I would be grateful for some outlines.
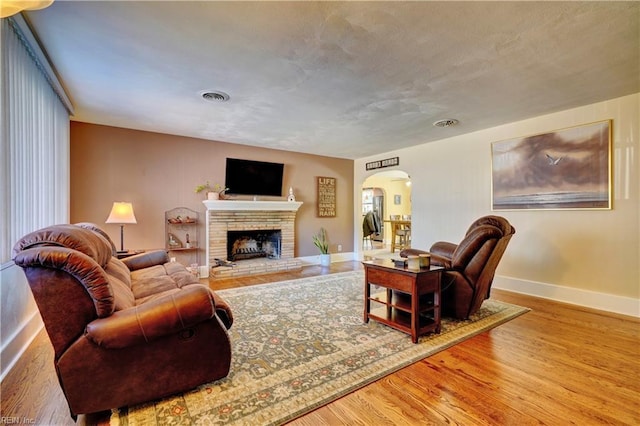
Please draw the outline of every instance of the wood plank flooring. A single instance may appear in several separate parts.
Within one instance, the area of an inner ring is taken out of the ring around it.
[[[558,425],[640,425],[640,319],[573,306],[509,292],[493,290],[492,298],[532,308],[531,312],[397,372],[293,421],[290,425],[434,425],[449,424],[472,425],[526,425],[535,424]],[[52,363],[53,353],[46,334],[42,332],[1,384],[0,424],[9,423],[8,417],[31,420],[38,425],[73,425],[66,404],[58,385]],[[252,285],[329,273],[360,269],[360,262],[340,262],[326,268],[312,266],[296,271],[235,279],[211,280],[209,285],[214,289]],[[77,424],[106,424],[108,413],[80,417]]]

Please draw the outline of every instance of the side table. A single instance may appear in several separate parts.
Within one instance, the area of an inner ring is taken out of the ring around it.
[[[364,323],[372,319],[406,333],[410,334],[413,343],[417,343],[419,336],[431,332],[441,333],[441,274],[444,268],[438,266],[416,269],[395,266],[392,260],[374,260],[362,262],[365,270],[364,309]],[[372,294],[372,286],[382,287],[383,291]]]

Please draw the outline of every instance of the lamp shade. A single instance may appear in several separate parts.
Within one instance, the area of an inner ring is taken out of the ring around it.
[[[18,13],[24,10],[34,10],[41,9],[47,7],[53,3],[53,0],[2,0],[0,3],[0,18],[8,17]]]
[[[112,224],[136,224],[137,222],[133,210],[132,203],[126,202],[114,202],[112,209],[105,223]]]

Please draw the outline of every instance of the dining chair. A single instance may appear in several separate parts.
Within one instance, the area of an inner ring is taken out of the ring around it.
[[[390,215],[391,233],[391,252],[393,253],[397,249],[402,250],[410,247],[410,243],[411,231],[410,225],[406,223],[406,218],[401,215]]]

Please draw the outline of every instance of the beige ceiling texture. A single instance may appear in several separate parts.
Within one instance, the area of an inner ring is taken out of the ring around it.
[[[70,1],[58,0],[49,8],[25,14],[50,58],[76,109],[73,120],[285,150],[355,159],[596,102],[640,91],[640,2],[307,2]],[[223,91],[231,97],[227,102],[204,101],[202,91]],[[443,128],[432,126],[436,120],[458,118],[458,126]]]

